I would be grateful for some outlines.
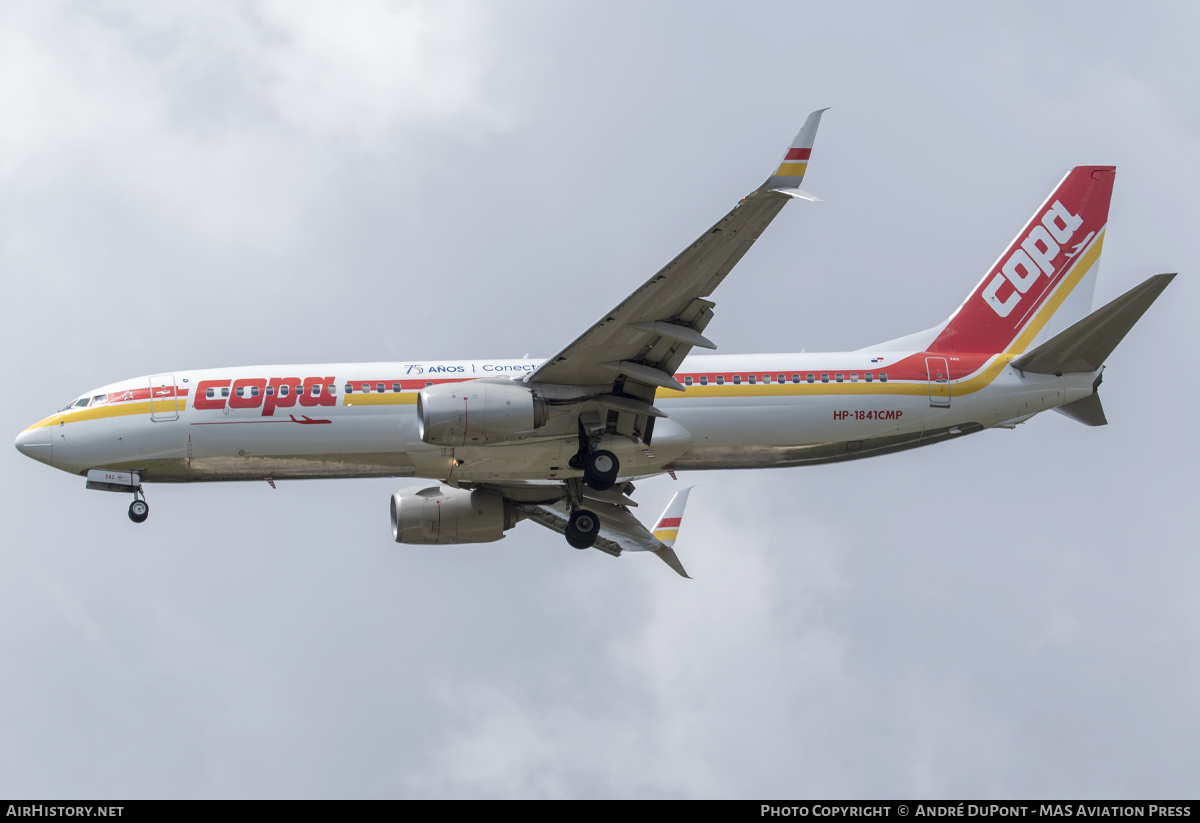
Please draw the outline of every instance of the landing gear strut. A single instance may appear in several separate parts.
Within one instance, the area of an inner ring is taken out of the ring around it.
[[[149,510],[144,493],[139,485],[134,492],[134,500],[130,505],[128,511],[128,515],[131,521],[139,524],[145,521],[148,517]]]
[[[566,497],[565,504],[569,514],[564,534],[569,545],[577,549],[587,549],[594,545],[599,535],[600,519],[595,513],[583,507],[583,481],[579,478],[569,478],[564,481],[563,488]]]

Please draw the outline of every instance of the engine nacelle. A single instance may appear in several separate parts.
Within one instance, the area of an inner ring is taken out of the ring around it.
[[[424,443],[442,446],[466,446],[519,440],[532,435],[535,429],[543,426],[548,418],[548,404],[529,388],[516,384],[470,381],[429,387],[419,391],[417,400],[418,434]]]
[[[457,489],[439,485],[425,487],[411,487],[395,492],[391,499],[391,517],[394,540],[399,543],[412,544],[443,544],[492,542],[501,539],[504,531],[516,525],[517,517],[511,502],[498,493],[476,490]]]

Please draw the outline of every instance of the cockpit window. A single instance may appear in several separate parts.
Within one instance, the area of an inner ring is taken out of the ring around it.
[[[102,394],[95,396],[91,399],[91,405],[98,405],[107,401],[107,394]]]
[[[86,407],[89,403],[89,398],[85,397],[77,400],[74,404],[74,408],[81,408]]]

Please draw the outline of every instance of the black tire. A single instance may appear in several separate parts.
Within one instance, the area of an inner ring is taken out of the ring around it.
[[[598,450],[588,454],[585,462],[584,473],[584,479],[588,486],[596,490],[601,491],[611,488],[616,480],[619,472],[620,465],[618,458],[611,452],[604,450]]]
[[[570,516],[565,534],[568,544],[577,549],[587,549],[594,545],[599,535],[600,521],[596,514],[590,511],[582,509],[576,509]]]
[[[148,505],[144,500],[138,499],[132,502],[128,510],[128,515],[131,521],[135,523],[143,523],[148,517]]]

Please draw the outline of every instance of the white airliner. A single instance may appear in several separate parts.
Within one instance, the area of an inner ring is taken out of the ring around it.
[[[653,552],[686,577],[673,547],[688,494],[680,491],[651,531],[631,513],[632,479],[691,470],[797,466],[862,458],[938,443],[994,427],[1010,428],[1049,408],[1093,427],[1107,423],[1097,394],[1105,359],[1175,275],[1154,276],[1099,310],[1090,312],[1115,172],[1112,166],[1081,166],[1070,170],[956,312],[933,329],[850,352],[694,356],[692,348],[717,348],[704,334],[714,312],[710,296],[787,202],[815,198],[800,189],[823,110],[811,114],[772,175],[684,251],[549,360],[481,360],[261,366],[185,371],[127,380],[93,389],[18,435],[15,445],[24,455],[87,479],[87,488],[133,494],[128,517],[139,524],[149,515],[142,483],[364,477],[409,477],[433,480],[398,491],[390,499],[394,540],[405,544],[489,543],[526,518],[564,534],[572,547]]]

